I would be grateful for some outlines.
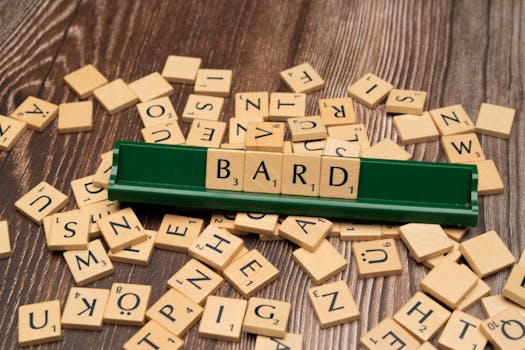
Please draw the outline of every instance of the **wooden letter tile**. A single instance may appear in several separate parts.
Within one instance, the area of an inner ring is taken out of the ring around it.
[[[254,121],[258,121],[262,122],[262,118],[245,119],[235,118],[229,118],[229,135],[228,140],[230,144],[235,144],[245,146],[242,148],[245,148],[246,139],[246,135],[248,127],[248,123]],[[224,143],[220,148],[223,148]]]
[[[231,234],[226,230],[210,225],[209,225],[193,243],[189,248],[189,254],[193,257],[205,263],[218,270],[223,270],[232,261],[235,256],[243,247],[243,241],[239,238]]]
[[[465,163],[467,164],[477,165],[478,175],[478,196],[500,194],[504,192],[504,185],[498,170],[493,160],[480,160],[482,161],[469,162]]]
[[[361,149],[361,157],[366,158],[382,159],[399,160],[409,160],[412,156],[400,146],[396,144],[393,140],[389,139],[384,139],[372,146],[372,147]]]
[[[518,305],[505,298],[502,294],[494,295],[485,297],[481,299],[481,305],[484,312],[487,317],[491,317],[497,314],[510,308],[516,309],[521,315],[525,317],[525,308]]]
[[[452,314],[447,323],[439,338],[438,343],[440,349],[460,350],[465,349],[484,349],[487,343],[487,339],[481,332],[480,327],[481,321],[475,317],[458,310],[455,310]]]
[[[360,147],[358,143],[341,140],[329,137],[326,141],[324,152],[323,156],[344,157],[359,157],[360,153]]]
[[[148,350],[152,349],[159,350],[181,350],[184,346],[184,341],[179,338],[165,329],[156,322],[154,321],[149,321],[133,336],[123,346],[124,350]]]
[[[422,115],[416,115],[408,114],[396,116],[393,119],[393,124],[397,130],[400,141],[403,145],[411,144],[434,141],[438,140],[440,135],[438,130],[436,127],[432,118],[428,112],[423,112]]]
[[[485,160],[486,158],[477,136],[475,133],[467,133],[469,134],[464,134],[445,136],[441,137],[441,143],[448,160],[451,163],[461,163]]]
[[[403,326],[414,336],[420,341],[427,341],[433,337],[444,326],[451,314],[449,311],[431,298],[420,292],[417,292],[394,316],[395,321],[396,321]]]
[[[18,309],[18,336],[19,346],[23,347],[54,342],[62,339],[61,317],[60,300],[54,300],[45,302],[20,306]]]
[[[235,150],[216,149],[210,148],[207,152],[206,175],[206,188],[209,189],[228,190],[235,191],[243,191],[244,172],[245,151]]]
[[[93,102],[89,100],[80,102],[64,103],[59,105],[58,120],[58,132],[61,134],[91,131],[93,128]]]
[[[94,203],[80,208],[80,212],[90,214],[90,220],[89,235],[90,239],[92,238],[96,238],[100,236],[100,230],[98,226],[98,222],[101,218],[106,217],[120,210],[120,203],[117,201],[113,201],[105,200],[105,201]]]
[[[350,124],[356,124],[356,116],[353,104],[353,100],[347,97],[347,98],[320,99],[318,103],[319,103],[320,115],[324,125],[329,126],[334,126]]]
[[[463,237],[469,229],[469,227],[443,227],[443,228],[445,232],[449,237],[457,242],[461,241]]]
[[[348,94],[355,99],[369,108],[373,108],[383,100],[389,93],[393,89],[393,85],[387,82],[371,73],[368,73],[352,85],[348,87]]]
[[[286,330],[291,309],[291,304],[288,302],[269,299],[257,298],[253,297],[249,299],[243,326],[243,331],[254,334],[263,335],[271,337],[282,338],[286,335]]]
[[[453,245],[440,225],[430,224],[418,224],[413,223],[400,226],[401,238],[409,250],[410,254],[418,263],[444,254],[452,251]]]
[[[246,298],[249,298],[257,292],[265,287],[278,278],[279,274],[279,270],[258,251],[254,249],[234,261],[224,269],[223,274],[226,280],[242,295]]]
[[[157,235],[155,239],[155,246],[159,248],[183,252],[187,252],[188,248],[192,245],[202,231],[204,222],[202,219],[169,214],[165,214],[162,221]]]
[[[39,132],[41,132],[54,120],[58,113],[58,106],[44,100],[30,96],[19,106],[17,108],[10,117],[19,121],[24,122],[29,129]]]
[[[387,113],[421,115],[423,112],[427,94],[428,93],[424,91],[404,90],[392,89],[389,95],[385,106],[385,110]]]
[[[174,90],[172,86],[164,79],[160,73],[155,72],[146,76],[134,81],[129,84],[129,87],[135,94],[139,98],[141,102],[145,102],[162,97],[171,95]]]
[[[383,240],[379,240],[360,242],[354,242],[352,245],[352,250],[358,267],[359,279],[384,276],[401,275],[403,267],[402,267],[398,251],[396,245],[396,241],[393,239],[385,239]]]
[[[181,56],[170,55],[167,59],[164,67],[162,72],[162,76],[169,82],[174,83],[193,84],[197,76],[197,73],[200,67],[202,60],[201,58]]]
[[[237,93],[235,96],[235,117],[242,119],[262,119],[268,117],[269,109],[269,96],[268,92],[245,92],[241,93]]]
[[[72,287],[66,302],[62,316],[61,323],[64,328],[91,330],[101,330],[103,326],[103,318],[106,304],[109,297],[109,290],[105,289],[86,288]]]
[[[0,221],[0,259],[2,259],[10,257],[12,253],[9,234],[8,223],[7,221]]]
[[[101,240],[95,240],[88,243],[88,250],[71,250],[63,253],[64,258],[75,281],[76,286],[80,287],[113,274],[114,272],[114,268],[102,244]]]
[[[273,93],[270,95],[269,116],[269,120],[276,121],[284,121],[289,118],[300,117],[304,117],[306,109],[306,94],[300,93]]]
[[[290,153],[283,155],[283,162],[281,192],[283,194],[307,196],[319,196],[319,189],[321,156],[309,154],[296,154]]]
[[[151,293],[151,286],[138,284],[117,283],[113,283],[111,287],[109,296],[104,313],[104,322],[110,324],[114,324],[136,326],[142,326],[145,321],[145,314],[149,301]]]
[[[15,203],[15,208],[35,223],[41,226],[43,218],[56,212],[63,208],[67,204],[68,198],[67,196],[52,186],[45,182],[41,182],[16,202]]]
[[[256,233],[269,236],[273,235],[279,219],[279,215],[275,214],[255,213],[243,213],[241,212],[236,214],[234,229],[240,231],[252,233]]]
[[[229,97],[232,81],[232,70],[220,69],[198,69],[197,76],[195,82],[195,93],[204,95],[224,97]]]
[[[246,309],[247,305],[247,300],[229,298],[214,296],[210,296],[207,301],[199,328],[198,333],[200,337],[231,341],[239,341]]]
[[[93,179],[93,184],[98,187],[107,188],[109,183],[113,159],[113,150],[105,153],[100,156],[101,160]]]
[[[294,216],[289,216],[280,224],[279,231],[280,236],[291,241],[296,244],[305,249],[312,252],[316,250],[323,241],[330,230],[332,222],[326,219],[314,217]]]
[[[71,181],[71,187],[78,207],[81,208],[87,205],[103,201],[108,199],[107,189],[94,186],[93,181],[94,175]]]
[[[481,331],[495,348],[499,350],[509,349],[516,350],[525,350],[525,318],[517,311],[511,308],[501,312],[485,320],[481,324]]]
[[[137,108],[143,124],[145,128],[160,124],[163,124],[174,121],[178,119],[178,117],[169,97],[162,97],[150,101],[137,104]]]
[[[370,144],[364,124],[353,124],[351,125],[331,126],[327,127],[328,135],[330,137],[337,139],[351,142],[355,142],[359,145],[361,149],[369,148]]]
[[[299,93],[307,93],[319,90],[325,87],[325,82],[318,74],[309,63],[304,63],[299,65],[298,65],[280,72],[281,79],[288,88],[294,92]]]
[[[168,286],[175,289],[194,302],[203,305],[208,296],[215,293],[224,283],[224,279],[219,275],[202,263],[195,259],[191,259],[167,281]]]
[[[146,316],[149,320],[153,320],[178,337],[182,337],[200,318],[203,311],[202,307],[174,289],[169,289],[166,293],[151,306],[146,312]]]
[[[407,331],[392,318],[391,317],[387,317],[373,328],[360,339],[360,344],[367,350],[400,350],[398,349],[407,350],[419,350],[420,342]]]
[[[149,265],[150,260],[153,253],[155,239],[157,232],[150,230],[144,230],[147,236],[147,240],[142,242],[125,248],[116,253],[108,252],[109,257],[112,261],[117,262],[140,265],[145,266]]]
[[[519,265],[515,265],[512,270],[504,287],[502,293],[506,298],[519,305],[525,308],[525,268]]]
[[[431,269],[438,265],[441,260],[445,258],[448,258],[456,262],[460,259],[462,255],[460,251],[459,250],[459,243],[449,238],[448,238],[450,242],[453,246],[452,250],[442,255],[425,260],[422,262],[427,268]]]
[[[337,157],[323,156],[321,163],[320,190],[320,196],[323,197],[335,198],[356,199],[358,195],[359,178],[360,170],[360,158],[355,158]]]
[[[340,236],[341,240],[354,240],[358,241],[373,240],[378,240],[382,238],[381,225],[375,224],[356,224],[348,222],[342,222]]]
[[[183,134],[176,120],[168,123],[158,124],[153,126],[142,129],[141,132],[145,142],[149,143],[177,145],[182,144],[186,142]]]
[[[111,252],[117,252],[127,247],[147,240],[147,236],[140,222],[131,208],[127,208],[119,211],[108,216],[98,220],[98,224],[104,238]]]
[[[327,131],[324,124],[319,116],[308,116],[310,117],[291,118],[287,120],[291,136],[293,142],[313,140],[326,139],[327,135]]]
[[[76,70],[64,76],[64,80],[77,95],[78,95],[80,99],[85,99],[91,96],[94,90],[108,83],[108,81],[104,75],[100,72],[93,66],[93,65],[89,64]]]
[[[293,259],[308,275],[313,281],[317,285],[321,284],[332,277],[345,270],[348,265],[348,261],[341,255],[337,249],[330,244],[331,243],[324,239],[315,251],[311,252],[303,248],[299,248],[293,252]]]
[[[245,140],[246,150],[276,152],[283,152],[285,131],[285,123],[273,122],[248,122]]]
[[[476,132],[481,134],[508,139],[510,135],[515,114],[515,109],[505,107],[486,103],[482,103],[480,109],[476,123]]]
[[[461,105],[454,105],[450,106],[437,109],[431,110],[430,113],[442,136],[468,133],[472,133],[476,130],[474,124]]]
[[[246,151],[245,158],[245,170],[243,191],[248,192],[271,193],[276,194],[280,193],[281,188],[283,155],[282,153],[270,152]]]
[[[359,318],[360,313],[348,286],[344,280],[335,282],[314,287],[308,289],[308,298],[314,310],[320,326],[322,329],[354,321]]]
[[[219,148],[223,138],[227,124],[224,122],[204,120],[194,120],[191,127],[186,140],[186,145],[190,146],[211,147],[215,148]]]
[[[79,210],[74,210],[72,211],[59,213],[53,215],[51,232],[49,236],[48,248],[53,251],[68,250],[83,250],[88,248],[90,218],[89,214],[79,212]]]
[[[324,149],[326,144],[326,140],[310,140],[312,141],[307,141],[293,142],[292,145],[294,154],[302,154],[317,155],[321,155],[324,153]]]
[[[277,350],[281,349],[296,350],[303,350],[303,335],[299,334],[286,333],[283,338],[277,338],[269,337],[258,335],[256,339],[255,348],[254,350]]]
[[[513,265],[516,261],[513,255],[495,231],[489,231],[489,232],[482,234],[461,243],[459,249],[460,251],[467,261],[469,265],[480,278],[484,278]]]
[[[484,297],[490,294],[491,288],[487,283],[480,279],[479,279],[477,284],[475,286],[465,297],[460,303],[457,307],[457,309],[463,311],[469,308],[478,302]]]
[[[26,129],[26,124],[20,121],[0,115],[0,151],[9,151],[14,145],[22,135]]]
[[[122,79],[118,79],[94,90],[94,97],[106,110],[111,115],[115,114],[136,104],[139,100],[137,96]]]
[[[224,98],[191,94],[188,98],[187,102],[184,109],[182,116],[182,120],[186,122],[192,122],[194,119],[218,121],[223,107],[224,102]]]

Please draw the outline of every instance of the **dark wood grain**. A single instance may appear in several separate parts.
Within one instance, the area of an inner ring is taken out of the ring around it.
[[[471,230],[468,237],[493,229],[499,232],[517,258],[525,244],[521,231],[525,224],[525,205],[520,195],[525,189],[525,122],[522,115],[525,57],[525,7],[523,1],[358,1],[330,0],[318,1],[124,1],[85,0],[73,1],[0,1],[0,114],[7,115],[30,94],[58,103],[77,99],[62,81],[63,75],[91,62],[110,79],[121,78],[129,82],[154,71],[160,71],[168,55],[177,54],[203,57],[203,67],[234,69],[233,91],[287,91],[277,76],[280,70],[305,61],[310,62],[327,81],[326,89],[308,95],[307,114],[316,114],[318,98],[346,96],[346,86],[367,72],[373,72],[401,87],[429,91],[428,109],[460,103],[474,120],[482,101],[516,108],[518,112],[511,138],[507,141],[486,136],[480,137],[487,157],[495,161],[506,185],[505,194],[481,199],[479,227]],[[0,220],[9,220],[14,255],[0,264],[0,349],[17,349],[17,309],[20,305],[58,298],[63,304],[73,281],[61,255],[46,250],[42,229],[15,211],[13,203],[41,180],[45,180],[71,196],[70,181],[94,173],[98,165],[98,155],[110,149],[115,140],[140,140],[141,123],[136,110],[131,108],[114,116],[108,115],[96,104],[94,131],[86,134],[58,135],[54,124],[42,133],[27,131],[10,153],[0,153]],[[305,349],[356,349],[359,337],[385,317],[393,314],[418,288],[419,281],[428,271],[407,257],[406,249],[398,242],[405,268],[402,276],[359,280],[351,255],[350,243],[329,239],[351,263],[346,270],[334,278],[347,280],[362,312],[361,321],[321,331],[305,294],[312,282],[290,258],[294,245],[284,242],[261,242],[252,236],[245,240],[248,247],[258,249],[281,270],[281,278],[257,294],[262,297],[289,300],[294,304],[288,330],[305,335]],[[116,273],[90,286],[108,288],[113,281],[153,284],[153,301],[164,293],[166,280],[189,259],[185,254],[156,250],[149,268],[116,263]],[[44,349],[118,349],[138,329],[131,327],[106,325],[101,332],[65,330],[63,342],[38,347]],[[398,137],[382,106],[372,110],[356,104],[359,121],[366,124],[372,144],[386,137]],[[243,334],[240,343],[220,342],[199,338],[195,326],[185,338],[187,349],[253,349],[255,336]],[[163,214],[181,212],[173,208],[135,205],[135,209],[146,228],[157,229]],[[437,141],[406,147],[416,160],[446,161]],[[175,85],[175,92],[171,99],[180,115],[192,86]],[[499,293],[508,275],[506,271],[486,279],[495,294]],[[234,104],[230,97],[223,114],[223,121],[234,115]],[[240,297],[227,283],[220,291],[220,295]],[[468,310],[475,316],[483,317],[480,306]],[[182,212],[207,218],[208,212]],[[71,197],[67,209],[75,208]]]

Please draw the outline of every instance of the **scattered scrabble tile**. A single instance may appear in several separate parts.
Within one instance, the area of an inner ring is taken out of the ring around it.
[[[107,188],[109,183],[113,159],[113,150],[105,153],[100,156],[101,161],[93,178],[93,184],[98,187]]]
[[[108,255],[112,261],[117,262],[140,265],[145,266],[149,265],[150,260],[153,253],[155,240],[157,233],[156,231],[148,230],[144,230],[147,236],[147,240],[142,242],[125,248],[115,253],[109,252]]]
[[[278,222],[279,215],[275,214],[255,213],[243,213],[241,212],[236,215],[234,228],[236,230],[253,233],[256,233],[269,236],[273,234]]]
[[[508,139],[510,135],[515,114],[515,109],[505,107],[486,103],[482,103],[480,109],[476,123],[476,132],[481,134]]]
[[[109,289],[84,288],[72,287],[70,291],[62,314],[61,323],[64,328],[91,330],[101,330],[103,326],[103,319],[105,307],[109,297]]]
[[[54,120],[58,113],[58,106],[50,102],[31,96],[26,98],[24,102],[19,106],[16,109],[10,116],[12,118],[25,123],[28,128],[37,132],[41,132]]]
[[[320,326],[322,329],[354,321],[359,318],[360,313],[348,286],[344,280],[335,282],[314,287],[308,289],[308,298],[314,310]]]
[[[111,252],[117,252],[127,247],[147,240],[147,236],[140,222],[131,208],[125,208],[106,217],[104,217],[98,220],[98,224],[103,237]]]
[[[59,105],[58,120],[58,132],[61,134],[91,131],[93,128],[93,102],[91,100],[87,101],[67,103],[63,103]]]
[[[159,248],[183,252],[187,252],[189,248],[197,238],[203,229],[204,222],[202,219],[176,215],[165,214],[161,223],[159,230],[155,239],[155,246]]]
[[[459,250],[459,243],[449,238],[448,238],[453,247],[452,250],[442,255],[425,260],[422,263],[427,267],[431,269],[433,268],[440,263],[442,259],[447,258],[452,260],[456,262],[458,262],[462,255],[460,251]]]
[[[439,140],[440,133],[436,127],[432,118],[428,112],[423,112],[422,115],[416,115],[408,114],[396,116],[393,119],[393,123],[397,131],[401,143],[405,145]]]
[[[229,144],[236,144],[240,145],[245,146],[246,138],[246,133],[250,119],[230,118],[228,122],[229,123],[228,132],[228,138]],[[225,143],[221,144],[221,148],[224,148],[224,144]],[[254,119],[257,121],[262,121],[262,119]]]
[[[358,143],[352,142],[336,139],[330,137],[327,138],[325,147],[323,155],[327,156],[342,157],[359,157],[360,153],[360,147]]]
[[[205,263],[218,270],[224,270],[233,259],[238,252],[243,248],[243,241],[239,238],[231,234],[225,230],[209,224],[188,249],[190,255],[195,258]]]
[[[224,98],[218,97],[190,94],[189,96],[182,115],[182,120],[186,122],[192,122],[194,119],[218,121],[224,104]]]
[[[88,249],[84,250],[71,250],[63,253],[64,258],[75,281],[75,285],[80,287],[113,274],[114,272],[114,268],[102,244],[101,240],[93,240],[88,245]]]
[[[280,193],[281,187],[281,179],[283,154],[276,152],[266,152],[246,151],[245,158],[245,167],[243,191],[248,192],[273,193],[276,194]]]
[[[232,80],[232,70],[220,69],[199,69],[196,76],[195,85],[195,93],[204,95],[224,97],[229,97],[231,88]]]
[[[284,194],[310,196],[319,196],[319,189],[321,156],[310,154],[300,154],[288,153],[283,155],[281,187],[281,193]]]
[[[465,134],[443,136],[441,139],[441,143],[449,162],[452,163],[461,163],[485,160],[486,158],[477,136],[474,132]]]
[[[388,113],[403,114],[422,115],[427,95],[427,92],[423,91],[404,90],[392,89],[390,92],[385,105],[385,111]]]
[[[519,305],[525,308],[525,267],[515,264],[504,286],[502,293],[506,298]]]
[[[95,203],[103,201],[108,199],[107,189],[98,187],[93,184],[93,175],[79,179],[71,181],[71,188],[73,192],[77,205],[79,208]]]
[[[325,126],[334,126],[350,124],[356,124],[356,116],[353,104],[353,99],[346,97],[348,98],[342,98],[320,99],[318,103],[319,104],[320,116]]]
[[[493,160],[480,160],[482,161],[468,162],[467,164],[477,165],[478,177],[478,195],[481,196],[487,195],[500,194],[504,192],[504,185],[498,170]]]
[[[255,350],[277,350],[281,349],[296,350],[303,350],[303,336],[299,334],[286,333],[283,338],[277,338],[269,337],[258,335],[256,339],[255,346]]]
[[[173,334],[181,338],[201,317],[203,311],[202,307],[185,296],[181,293],[174,289],[169,289],[166,293],[155,302],[146,312],[146,316],[149,320],[153,320]]]
[[[475,286],[465,297],[462,301],[458,304],[457,309],[463,311],[469,308],[478,302],[484,297],[490,294],[492,288],[486,283],[482,280],[480,278]]]
[[[56,212],[63,208],[67,204],[68,198],[67,196],[46,182],[41,182],[27,193],[15,203],[15,208],[35,223],[41,226],[43,218]]]
[[[400,146],[390,139],[386,138],[377,143],[373,146],[368,148],[361,149],[361,157],[366,158],[386,159],[395,160],[409,160],[412,156]]]
[[[297,93],[307,93],[319,90],[325,87],[325,82],[318,74],[309,63],[306,62],[280,72],[281,79],[288,88],[293,91]]]
[[[356,199],[358,195],[359,178],[360,170],[360,159],[358,158],[334,157],[326,156],[322,158],[321,164],[320,189],[320,196],[323,197],[333,198]]]
[[[360,344],[367,350],[401,349],[406,350],[419,350],[420,342],[407,331],[393,319],[391,317],[387,317],[363,336],[360,338]]]
[[[0,259],[2,259],[10,257],[12,253],[11,248],[9,233],[8,225],[7,221],[0,221]]]
[[[452,314],[444,329],[438,339],[438,345],[440,349],[484,349],[487,343],[487,339],[482,333],[480,329],[481,320],[456,309]]]
[[[192,124],[186,140],[186,145],[190,146],[211,147],[215,148],[219,148],[223,138],[225,132],[226,126],[226,122],[203,120],[194,120]]]
[[[413,223],[400,226],[401,238],[409,250],[411,255],[418,263],[444,254],[449,252],[453,249],[453,245],[440,225],[430,224],[418,224]]]
[[[111,115],[115,114],[136,104],[139,100],[138,96],[136,95],[122,79],[118,79],[96,89],[93,93],[95,98],[106,110]]]
[[[224,269],[223,274],[225,278],[243,297],[248,298],[271,283],[279,277],[279,270],[258,251],[255,248],[234,261]]]
[[[373,240],[378,240],[382,238],[381,225],[375,224],[356,224],[348,222],[342,222],[341,227],[340,240],[352,240],[356,241]]]
[[[175,289],[194,302],[202,305],[208,296],[215,293],[223,284],[224,282],[223,278],[205,265],[195,259],[191,259],[167,281],[168,286]]]
[[[111,287],[109,296],[104,313],[104,322],[110,324],[114,324],[136,326],[142,326],[145,321],[145,314],[149,301],[151,293],[151,286],[147,285],[122,283],[113,283]]]
[[[481,331],[495,348],[499,350],[507,349],[518,350],[525,350],[525,318],[517,311],[511,308],[501,312],[481,322]]]
[[[267,118],[269,113],[269,96],[268,92],[244,92],[235,94],[235,118],[246,119],[259,119]]]
[[[274,121],[283,121],[289,118],[300,117],[304,117],[306,109],[306,94],[300,93],[271,93],[270,95],[269,114],[268,119]]]
[[[308,275],[314,282],[317,286],[346,269],[348,262],[327,240],[323,240],[316,250],[311,252],[303,248],[299,248],[293,252],[293,259]]]
[[[393,85],[374,75],[375,74],[368,73],[352,85],[348,87],[348,94],[355,99],[369,108],[373,108],[383,100],[389,93],[393,89]]]
[[[402,273],[402,267],[398,251],[396,245],[395,240],[391,239],[382,239],[384,240],[379,240],[359,242],[354,242],[352,245],[352,249],[357,265],[358,269],[359,279],[384,276],[398,275]]]
[[[394,320],[404,327],[421,342],[427,341],[434,337],[437,333],[445,324],[451,315],[449,311],[431,298],[420,292],[417,292],[394,316]]]
[[[95,238],[100,236],[100,230],[98,226],[98,221],[102,218],[110,215],[120,210],[120,203],[117,201],[113,201],[105,200],[103,201],[84,206],[80,208],[80,212],[87,213],[90,217],[89,238]]]
[[[9,151],[14,145],[22,135],[26,129],[26,123],[20,121],[0,115],[0,151]]]
[[[249,122],[247,125],[247,129],[245,137],[245,143],[247,151],[248,150],[278,152],[282,153],[284,145],[285,129],[285,124],[277,122]]]
[[[253,297],[249,299],[242,327],[243,331],[254,334],[263,335],[271,337],[282,338],[286,335],[286,331],[291,308],[291,303],[277,300],[258,298]]]
[[[54,342],[62,339],[61,317],[60,300],[54,300],[45,302],[20,306],[18,309],[18,338],[19,346],[23,347]]]
[[[287,120],[289,129],[291,136],[292,141],[294,142],[312,140],[326,139],[327,135],[326,129],[319,116],[310,116],[309,117],[291,118]]]
[[[457,242],[461,241],[463,237],[469,229],[469,227],[442,227],[445,232],[449,237]]]
[[[143,350],[145,347],[158,350],[181,350],[184,346],[184,341],[179,338],[165,329],[156,322],[154,321],[149,321],[132,337],[123,345],[124,350]]]
[[[394,224],[382,224],[381,227],[382,238],[384,239],[391,238],[396,239],[400,238],[400,229],[398,228],[402,225]]]
[[[461,243],[459,249],[462,254],[473,270],[481,279],[500,271],[508,267],[513,265],[516,261],[513,255],[495,231],[489,231],[489,232],[482,234]]]
[[[89,238],[89,232],[90,218],[88,214],[82,213],[78,210],[72,210],[74,211],[63,212],[53,215],[51,232],[49,236],[48,248],[53,251],[70,250],[82,250],[88,248]]]
[[[145,142],[149,143],[177,145],[185,143],[186,141],[177,121],[174,121],[162,124],[159,124],[142,129],[141,132]]]
[[[424,277],[419,284],[422,290],[429,294],[450,308],[456,308],[463,299],[476,285],[478,281],[478,277],[469,269],[464,265],[460,265],[447,258],[445,258]]]
[[[245,152],[240,150],[230,150],[210,148],[207,153],[206,170],[206,180],[205,185],[207,189],[212,189],[238,191],[242,191],[243,187],[244,173],[244,168]]]
[[[309,141],[294,142],[292,143],[293,153],[296,154],[322,155],[324,153],[324,149],[326,144],[326,140],[313,140]]]
[[[518,305],[505,298],[503,295],[499,294],[500,295],[494,295],[481,298],[481,305],[484,312],[487,317],[490,317],[495,315],[510,308],[516,309],[521,315],[525,317],[525,308]]]
[[[221,297],[217,296],[210,296],[207,301],[198,330],[199,336],[208,338],[231,341],[239,341],[247,304],[246,300]]]
[[[81,99],[85,99],[91,96],[94,90],[108,83],[108,81],[106,77],[92,65],[88,64],[64,76],[64,80],[70,87],[79,97]]]
[[[461,105],[453,105],[447,107],[431,110],[430,114],[434,121],[442,136],[468,133],[472,133],[476,130],[474,124]]]
[[[173,106],[169,97],[160,97],[162,98],[155,99],[137,104],[137,108],[143,124],[145,128],[160,124],[163,124],[177,120],[178,118],[177,114]]]
[[[134,92],[141,102],[145,102],[162,97],[171,95],[174,91],[173,87],[165,80],[159,72],[155,72],[150,74],[132,82],[128,85],[130,89]]]
[[[202,60],[201,58],[182,56],[170,55],[167,59],[162,72],[162,76],[170,83],[174,83],[193,84],[196,79],[198,70],[199,70]]]
[[[362,124],[353,124],[351,125],[329,126],[327,128],[329,138],[330,137],[346,141],[358,143],[361,149],[370,148],[370,142],[367,135],[365,126]]]
[[[330,220],[315,217],[295,216],[288,216],[281,224],[279,228],[279,234],[284,238],[289,240],[303,248],[312,252],[316,250],[323,241],[329,231],[332,224]]]

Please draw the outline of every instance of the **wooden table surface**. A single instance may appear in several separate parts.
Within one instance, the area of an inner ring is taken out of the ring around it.
[[[525,58],[525,7],[523,1],[250,1],[109,1],[99,0],[11,1],[0,1],[0,114],[7,115],[30,94],[58,103],[78,100],[63,81],[63,75],[91,62],[111,80],[121,78],[128,82],[163,68],[167,55],[176,54],[203,57],[203,67],[232,69],[234,73],[233,92],[252,91],[288,91],[278,78],[279,71],[305,61],[310,62],[327,82],[325,89],[308,95],[307,115],[316,114],[318,98],[346,96],[346,87],[367,72],[373,72],[401,88],[427,90],[429,109],[460,103],[474,120],[482,101],[517,108],[517,116],[510,140],[481,136],[482,145],[487,157],[495,161],[504,181],[505,194],[481,198],[479,224],[467,237],[489,230],[497,230],[517,258],[525,245],[521,231],[525,224],[525,204],[519,197],[525,183],[525,131],[522,112]],[[96,103],[93,132],[80,134],[58,135],[55,122],[42,133],[27,131],[9,154],[0,154],[0,219],[9,221],[14,252],[12,258],[0,262],[0,349],[17,348],[17,308],[21,305],[59,298],[63,304],[73,281],[62,255],[47,251],[42,229],[14,210],[14,202],[40,181],[45,180],[71,196],[67,209],[75,208],[69,181],[95,173],[99,160],[98,155],[110,149],[116,140],[140,140],[141,123],[135,107],[111,117]],[[329,239],[350,262],[349,267],[335,278],[347,280],[363,315],[359,321],[321,331],[306,296],[306,290],[313,284],[292,259],[293,244],[284,242],[261,242],[252,236],[245,240],[248,247],[258,249],[281,270],[281,278],[260,292],[258,296],[288,300],[294,303],[288,331],[305,335],[305,349],[355,349],[361,335],[402,306],[418,288],[419,281],[428,270],[407,257],[406,249],[399,243],[404,269],[402,276],[358,280],[349,242]],[[108,288],[114,281],[153,284],[152,301],[164,294],[166,280],[189,259],[185,254],[156,250],[149,268],[116,263],[116,273],[89,286]],[[106,325],[101,332],[64,330],[64,341],[39,347],[43,349],[117,349],[139,328]],[[372,144],[388,136],[397,141],[397,134],[382,105],[372,110],[356,103],[358,120],[365,124]],[[185,337],[187,349],[251,349],[256,336],[243,334],[240,343],[220,342],[199,338],[195,326]],[[146,228],[157,229],[163,213],[180,213],[208,217],[208,212],[183,212],[174,208],[135,205],[135,209]],[[415,160],[444,162],[445,158],[438,142],[406,147]],[[192,86],[175,85],[175,92],[171,97],[177,112],[181,113]],[[493,288],[493,294],[499,293],[508,275],[506,271],[485,279]],[[222,116],[223,121],[233,116],[235,102],[229,98]],[[219,292],[225,296],[240,297],[233,288],[226,284]],[[479,304],[468,312],[481,317]]]

